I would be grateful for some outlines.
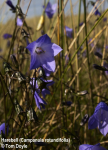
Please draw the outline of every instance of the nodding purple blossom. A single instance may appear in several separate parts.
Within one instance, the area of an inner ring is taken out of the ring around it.
[[[52,5],[51,4],[49,1],[46,7],[45,12],[49,19],[50,18],[51,19],[56,12],[57,7],[57,3],[56,3]],[[45,8],[45,6],[42,7]]]
[[[31,55],[31,59],[30,70],[35,69],[41,66],[45,68],[49,71],[50,71],[54,72],[55,70],[55,63],[54,56],[55,56],[60,52],[62,51],[61,47],[55,44],[56,43],[51,43],[51,40],[47,34],[45,34],[35,41],[29,44],[26,48],[30,51]]]
[[[96,6],[95,9],[96,10],[94,14],[97,15],[101,16],[101,14],[97,8]]]
[[[100,102],[96,107],[94,113],[89,119],[88,124],[88,128],[90,129],[94,129],[98,127],[98,128],[103,135],[104,135],[105,137],[108,132],[108,107],[106,103],[102,102]]]
[[[18,16],[17,19],[17,26],[22,26],[23,24],[23,19],[20,19],[22,18]]]
[[[12,35],[7,33],[6,32],[3,36],[4,39],[8,39],[12,37]]]
[[[93,64],[94,69],[100,70],[103,71],[108,71],[108,69],[102,66],[96,65],[98,64]]]
[[[94,47],[94,42],[93,42],[89,45],[92,47]],[[88,44],[89,43],[93,40],[91,38],[90,37]]]
[[[17,11],[16,10],[16,7],[12,4],[11,0],[7,0],[6,2],[9,7],[10,7],[13,12]]]
[[[44,108],[46,107],[43,105],[47,105],[47,103],[38,95],[37,91],[35,91],[34,94],[35,101],[38,108],[41,110],[41,105],[43,109]]]
[[[96,52],[102,53],[101,52],[101,48],[96,48]]]
[[[79,150],[107,150],[105,148],[100,146],[100,143],[99,143],[95,145],[83,144],[79,146]]]
[[[62,102],[62,104],[67,106],[71,106],[72,102],[70,101],[64,101],[66,102]]]
[[[1,130],[2,132],[5,136],[5,123],[4,123],[0,125],[0,133],[1,135]],[[9,126],[7,126],[7,133],[8,135]]]
[[[81,26],[82,26],[84,22],[82,22],[78,25]]]
[[[35,78],[33,78],[33,87],[35,85],[38,92],[39,94],[41,92],[44,99],[46,95],[46,94],[50,94],[49,87],[50,86],[54,84],[54,81],[50,80],[44,80],[43,78],[39,78],[36,80],[36,84],[35,82]]]
[[[101,50],[102,49],[96,48],[96,52],[95,50],[94,55],[101,59],[102,59],[102,55]]]
[[[69,56],[67,55],[65,56],[65,60],[66,66],[68,64],[69,60]]]
[[[35,85],[35,89],[34,96],[37,107],[41,110],[41,105],[44,109],[46,107],[43,105],[46,105],[46,103],[38,94],[41,92],[44,98],[45,98],[46,93],[47,94],[50,94],[50,92],[48,88],[48,86],[50,86],[55,83],[51,80],[45,80],[41,78],[39,80],[37,79],[35,84],[35,78],[32,78],[32,81],[30,83],[33,87],[33,89]]]
[[[108,52],[108,45],[106,45],[105,48],[105,52]]]
[[[83,57],[86,57],[87,53],[87,51],[85,49],[84,52],[82,54]]]
[[[108,63],[104,62],[103,66],[107,69],[108,69]],[[105,74],[108,75],[108,71],[105,71]]]
[[[73,29],[69,28],[70,27],[65,26],[66,34],[67,37],[72,38]],[[65,33],[65,32],[64,31],[64,33]]]
[[[107,17],[104,17],[103,20],[105,23],[107,21]]]

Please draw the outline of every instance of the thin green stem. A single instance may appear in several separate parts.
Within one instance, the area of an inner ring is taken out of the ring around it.
[[[89,75],[90,87],[90,98],[93,106],[93,100],[92,87],[92,81],[91,77],[90,68],[89,56],[88,43],[87,38],[85,39],[86,43],[87,51],[87,56],[88,70]],[[84,16],[85,26],[85,30],[86,38],[87,36],[87,29],[86,16],[86,0],[82,1],[84,2]]]

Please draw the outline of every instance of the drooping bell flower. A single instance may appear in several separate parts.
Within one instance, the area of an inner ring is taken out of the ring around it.
[[[5,136],[5,123],[4,123],[0,125],[0,133],[1,135],[1,130],[2,132]],[[8,135],[9,126],[7,126],[7,133]]]
[[[82,26],[84,22],[82,22],[78,25],[81,26]]]
[[[33,80],[33,87],[35,85],[38,92],[39,94],[41,92],[44,99],[46,95],[46,94],[50,94],[49,87],[50,86],[54,84],[54,81],[50,80],[44,80],[43,78],[39,78],[36,80],[36,84],[35,82],[35,78],[31,79]],[[30,83],[32,83],[31,81]]]
[[[101,59],[102,59],[102,53],[97,51],[95,51],[94,55]]]
[[[72,102],[70,101],[66,101],[61,103],[63,104],[61,105],[71,106]]]
[[[31,55],[31,59],[30,70],[35,69],[41,66],[45,68],[50,71],[54,72],[55,70],[55,63],[54,56],[55,56],[60,52],[62,51],[61,47],[55,44],[56,43],[51,43],[51,40],[47,34],[45,34],[35,41],[29,44],[26,48],[30,51]]]
[[[98,128],[103,135],[104,135],[105,137],[108,132],[108,107],[106,103],[102,102],[100,102],[96,107],[94,113],[89,119],[88,124],[88,128],[90,129],[94,129],[98,127]]]
[[[12,4],[11,0],[7,0],[6,2],[9,7],[11,8],[12,12],[14,12],[15,13],[16,11],[16,7]]]
[[[97,8],[96,6],[95,9],[96,10],[94,14],[97,15],[101,16],[101,14]]]
[[[102,19],[104,20],[102,21],[106,22],[107,21],[107,17],[106,17]]]
[[[68,64],[69,60],[69,56],[67,55],[65,56],[65,60],[66,66]]]
[[[93,49],[94,46],[94,43],[93,41],[90,45]],[[88,42],[88,44],[92,41],[91,37]]]
[[[108,69],[105,68],[105,67],[97,65],[98,64],[93,64],[93,67],[98,70],[103,71],[108,71]]]
[[[34,96],[37,107],[41,110],[41,105],[43,109],[44,108],[46,107],[43,105],[47,105],[47,103],[40,97],[36,91],[35,90]]]
[[[46,7],[45,12],[49,19],[50,18],[51,19],[55,13],[57,8],[57,3],[56,3],[52,5],[51,4],[49,1]],[[45,6],[42,7],[45,8]]]
[[[85,49],[84,52],[82,54],[83,57],[86,57],[87,53],[87,51]]]
[[[41,105],[43,109],[44,108],[46,107],[44,105],[48,104],[37,94],[40,92],[38,88],[37,90],[37,84],[35,82],[35,78],[32,78],[32,82],[31,80],[30,83],[32,87],[32,89],[36,88],[35,89],[34,94],[35,101],[37,106],[41,111]],[[33,93],[33,89],[32,91]],[[34,86],[35,86],[36,87],[34,87]]]
[[[7,33],[6,32],[3,36],[4,39],[8,39],[12,37],[12,35]]]
[[[79,146],[79,150],[107,150],[105,148],[100,146],[100,143],[99,143],[95,145],[83,144]]]
[[[104,62],[103,66],[107,69],[108,69],[108,63]],[[105,74],[108,75],[108,71],[105,71]]]
[[[108,45],[106,45],[105,48],[105,52],[108,52]]]
[[[66,34],[67,37],[72,38],[72,35],[73,29],[69,28],[70,27],[65,26]],[[65,32],[64,31],[64,33],[65,33]]]

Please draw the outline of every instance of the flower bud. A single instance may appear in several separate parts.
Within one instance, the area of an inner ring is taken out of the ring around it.
[[[44,23],[44,16],[42,15],[39,20],[37,27],[36,31],[37,29],[37,31],[41,29]]]
[[[105,67],[97,65],[98,64],[93,64],[93,67],[96,69],[103,71],[108,71],[108,69],[105,68]]]
[[[84,91],[77,92],[76,96],[77,95],[78,96],[82,96],[88,94],[88,91],[84,90]]]
[[[31,108],[31,109],[27,111],[27,118],[28,122],[33,120],[38,121],[38,118],[33,108]]]
[[[89,115],[87,113],[83,118],[81,122],[80,121],[80,126],[86,125],[85,124],[85,122],[86,124],[89,118]]]
[[[26,81],[26,79],[22,73],[18,72],[15,73],[15,74],[18,79],[19,83],[25,83]]]
[[[22,111],[23,113],[23,110],[21,106],[19,104],[16,99],[14,100],[15,108],[17,115],[19,115]]]

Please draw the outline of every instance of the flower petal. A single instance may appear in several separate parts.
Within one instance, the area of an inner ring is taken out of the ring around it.
[[[107,150],[103,147],[98,146],[101,144],[99,143],[95,145],[93,145],[83,144],[79,146],[79,150]]]
[[[93,129],[97,128],[98,124],[98,123],[95,117],[94,116],[93,114],[89,119],[88,124],[88,129]]]
[[[100,108],[104,110],[108,111],[108,107],[106,103],[102,102],[101,102],[96,106],[94,114],[95,113],[100,109]]]
[[[11,36],[13,35],[7,33],[3,35],[3,38],[6,39],[13,37]]]
[[[4,123],[0,125],[0,135],[1,133],[1,129],[4,135],[5,133],[5,123]],[[9,126],[7,126],[7,133],[8,135],[9,127]]]
[[[36,46],[41,47],[44,45],[51,44],[51,40],[47,34],[44,35],[40,37],[40,38],[36,40],[36,44],[37,43],[39,44]]]
[[[40,104],[41,103],[42,104],[46,104],[46,102],[42,99],[40,98],[36,91],[35,92],[34,96],[35,98],[36,104],[39,109],[41,109]]]
[[[17,17],[17,26],[22,26],[23,24],[23,22],[21,18]]]
[[[2,125],[1,123],[0,130],[0,135],[1,133],[1,129],[4,135],[5,133],[5,123],[3,123]]]
[[[57,8],[57,3],[53,4],[52,7],[53,13],[55,13]]]
[[[45,64],[43,64],[43,68],[44,67],[48,70],[54,72],[55,70],[55,60],[54,60],[50,62],[48,62]]]
[[[38,95],[36,91],[34,95],[34,96],[36,104],[39,109],[41,109],[38,96],[36,95]]]
[[[11,9],[15,11],[16,9],[10,0],[8,0],[6,1],[7,5],[11,7]]]
[[[53,44],[52,47],[54,54],[55,57],[57,54],[63,50],[61,47],[55,44]]]
[[[92,150],[93,145],[83,144],[79,146],[79,150]]]
[[[50,94],[50,91],[46,89],[44,89],[43,88],[42,93],[43,98],[45,98],[46,94]]]
[[[33,42],[26,46],[28,47],[26,47],[30,52],[31,54],[35,51],[36,47],[36,41]]]
[[[51,73],[52,72],[43,67],[44,71],[45,71],[45,75],[48,76],[50,76]]]
[[[67,37],[72,38],[72,35],[73,29],[69,28],[70,27],[65,26],[66,34]]]
[[[35,55],[31,55],[31,61],[30,66],[30,70],[35,69],[41,66],[40,59],[41,58],[36,55],[38,54],[33,54]]]
[[[98,127],[101,133],[102,133],[105,137],[108,132],[108,122],[105,122],[105,121],[100,125],[98,126],[100,127]]]

